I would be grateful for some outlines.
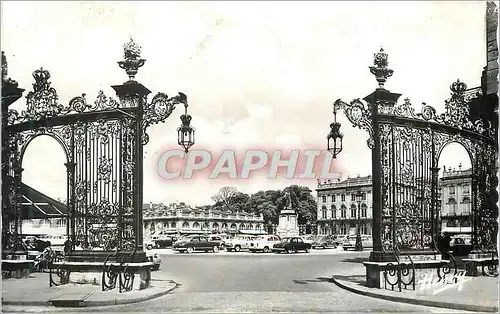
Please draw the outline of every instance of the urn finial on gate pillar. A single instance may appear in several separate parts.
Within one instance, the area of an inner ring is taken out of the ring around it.
[[[379,84],[379,88],[384,90],[384,85],[387,80],[387,78],[391,77],[394,71],[388,68],[388,54],[384,52],[384,48],[380,48],[380,51],[374,54],[374,66],[369,67],[371,74],[375,75],[376,79]]]
[[[124,60],[118,62],[120,68],[124,69],[129,77],[129,81],[127,83],[135,82],[135,76],[137,73],[139,68],[143,66],[146,60],[141,58],[140,53],[141,55],[141,46],[134,42],[134,41],[131,37],[128,43],[124,44]]]

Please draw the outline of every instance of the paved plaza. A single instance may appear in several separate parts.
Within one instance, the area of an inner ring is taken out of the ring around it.
[[[81,308],[62,308],[42,306],[24,306],[6,305],[2,307],[2,312],[78,312],[286,312],[433,312],[437,313],[448,312],[456,313],[460,311],[394,302],[356,294],[341,288],[331,281],[333,273],[352,273],[353,269],[359,269],[360,261],[368,257],[369,252],[345,252],[341,250],[314,250],[309,254],[274,254],[226,253],[162,254],[163,263],[160,270],[153,272],[153,278],[168,278],[179,285],[176,289],[165,295],[139,303]],[[4,279],[3,284],[4,290],[13,284]],[[43,280],[43,290],[48,289],[48,282]],[[126,293],[130,296],[139,292]],[[4,295],[5,302],[8,296]]]

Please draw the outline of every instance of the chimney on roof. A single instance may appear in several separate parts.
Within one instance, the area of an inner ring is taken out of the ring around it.
[[[359,175],[358,173],[357,178],[360,178],[360,174]]]
[[[462,164],[460,162],[458,166],[459,170],[461,170],[462,166]]]
[[[443,172],[446,172],[446,167],[447,166],[443,165]]]
[[[350,179],[351,178],[349,174],[347,177],[347,179]]]
[[[151,201],[149,204],[149,208],[152,209],[153,209],[153,204]]]

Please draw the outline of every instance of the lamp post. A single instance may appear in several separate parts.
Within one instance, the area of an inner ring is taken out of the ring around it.
[[[363,251],[362,240],[361,242],[360,225],[360,217],[361,203],[363,196],[363,194],[360,190],[356,195],[356,200],[358,205],[357,225],[357,232],[356,237],[355,250],[358,251]]]
[[[334,159],[342,150],[342,147],[343,135],[340,131],[341,124],[336,120],[337,109],[334,104],[334,111],[333,109],[334,118],[334,122],[329,125],[331,129],[328,135],[327,136],[327,150],[332,154]]]

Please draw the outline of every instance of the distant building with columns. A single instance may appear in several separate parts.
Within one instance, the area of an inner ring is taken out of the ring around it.
[[[441,219],[441,232],[447,232],[457,234],[471,233],[471,197],[472,169],[462,169],[461,163],[456,170],[456,168],[447,168],[444,165],[442,175],[439,181],[439,188],[441,196],[441,211],[440,215]]]
[[[258,215],[247,211],[231,211],[214,208],[209,206],[201,207],[192,207],[182,202],[167,205],[161,204],[144,204],[143,209],[144,231],[144,235],[147,239],[154,233],[158,231],[164,231],[164,233],[181,234],[218,233],[216,232],[235,233],[241,232],[246,233],[263,233],[263,229],[264,220],[262,215]]]
[[[372,205],[372,181],[371,176],[362,176],[358,176],[353,178],[349,177],[345,180],[318,180],[317,193],[317,202],[318,206],[317,219],[317,225],[318,235],[328,235],[332,234],[343,235],[351,235],[356,234],[357,227],[358,211],[359,209],[360,225],[360,230],[361,234],[371,235]],[[362,200],[359,206],[356,198],[356,193],[362,192]]]

